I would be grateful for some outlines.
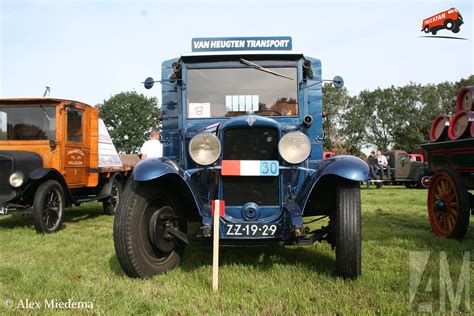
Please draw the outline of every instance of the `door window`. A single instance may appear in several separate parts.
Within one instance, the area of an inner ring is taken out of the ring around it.
[[[67,133],[68,141],[75,142],[82,142],[82,124],[83,112],[82,110],[72,109],[74,110],[69,110],[67,116]]]

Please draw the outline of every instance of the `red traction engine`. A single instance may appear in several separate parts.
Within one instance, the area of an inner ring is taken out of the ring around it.
[[[429,189],[427,202],[429,219],[434,233],[439,237],[462,239],[468,230],[470,213],[474,215],[474,196],[470,190],[474,190],[474,86],[469,86],[460,90],[457,97],[455,115],[451,116],[444,114],[439,115],[433,122],[430,132],[430,143],[422,145],[424,151],[428,161],[429,170],[434,173]]]

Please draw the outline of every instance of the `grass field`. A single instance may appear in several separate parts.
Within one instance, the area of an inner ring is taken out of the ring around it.
[[[410,190],[400,187],[385,187],[379,190],[362,188],[363,210],[363,275],[357,281],[346,281],[335,276],[335,257],[329,245],[318,243],[309,247],[241,248],[226,248],[221,251],[220,266],[220,291],[215,295],[211,290],[211,248],[187,248],[181,266],[168,274],[145,280],[131,279],[124,275],[115,256],[112,238],[112,217],[102,215],[101,205],[97,203],[85,204],[68,210],[63,230],[55,234],[42,236],[36,234],[30,219],[8,216],[0,219],[0,314],[29,311],[33,313],[57,311],[79,313],[85,312],[115,314],[133,313],[162,314],[293,314],[304,315],[319,313],[404,313],[430,307],[432,311],[443,311],[440,283],[440,259],[446,254],[452,281],[452,293],[459,291],[458,276],[462,275],[461,283],[471,288],[458,295],[460,310],[466,312],[473,307],[474,273],[461,274],[463,252],[474,250],[474,232],[469,232],[463,242],[436,238],[431,231],[426,212],[426,190]],[[423,256],[430,255],[427,266],[419,279],[419,286],[412,291],[413,303],[409,304],[410,274],[415,275],[409,264],[417,261],[423,267]],[[91,302],[94,309],[49,309],[44,300],[59,302]],[[40,308],[24,309],[27,300],[40,303]],[[447,293],[445,299],[444,311],[451,311],[453,306]],[[4,307],[11,302],[14,308]]]

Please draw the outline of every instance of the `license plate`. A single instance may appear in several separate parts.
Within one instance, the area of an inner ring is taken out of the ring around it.
[[[271,237],[276,235],[279,230],[279,226],[275,224],[226,224],[225,235],[233,237]]]
[[[221,172],[223,176],[279,176],[279,162],[276,160],[223,160],[222,163]]]

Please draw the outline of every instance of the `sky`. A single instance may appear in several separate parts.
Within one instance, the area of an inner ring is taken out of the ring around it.
[[[46,86],[51,88],[50,96],[76,100],[95,105],[122,91],[135,91],[157,97],[161,101],[160,88],[145,90],[141,82],[148,76],[160,79],[162,61],[176,57],[191,50],[191,39],[195,37],[290,36],[293,40],[293,50],[300,51],[309,56],[321,59],[323,68],[323,78],[330,79],[337,75],[341,75],[350,94],[355,95],[362,90],[404,85],[413,82],[422,84],[455,81],[473,74],[474,60],[474,17],[472,0],[453,1],[439,0],[413,1],[265,1],[261,0],[219,1],[44,1],[0,0],[0,97],[42,97]],[[461,13],[465,22],[458,34],[443,29],[435,38],[427,37],[420,31],[423,19],[450,8],[455,6]],[[438,38],[440,35],[461,37],[467,40]]]

